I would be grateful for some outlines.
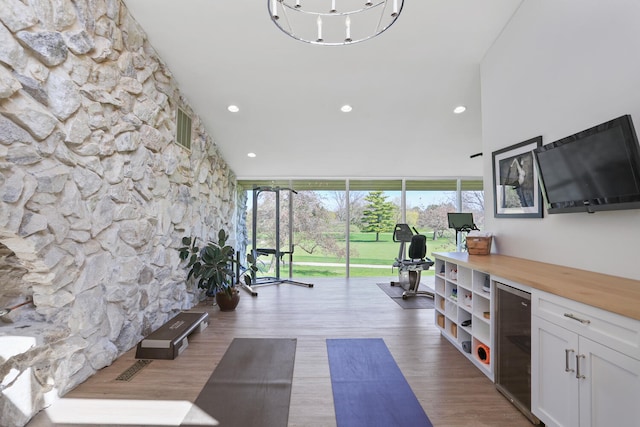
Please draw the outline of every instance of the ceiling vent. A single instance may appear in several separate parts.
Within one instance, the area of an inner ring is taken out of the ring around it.
[[[176,143],[189,150],[191,149],[191,138],[192,120],[190,116],[186,112],[179,108],[177,109],[176,128]]]

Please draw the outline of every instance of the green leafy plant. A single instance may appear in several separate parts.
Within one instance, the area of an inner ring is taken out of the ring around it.
[[[224,292],[231,296],[235,287],[234,278],[235,267],[239,262],[235,256],[235,249],[226,244],[229,237],[225,230],[221,229],[218,234],[218,242],[209,241],[201,249],[197,242],[197,238],[183,237],[182,241],[183,247],[179,248],[179,256],[181,260],[188,261],[186,267],[189,271],[187,277],[188,281],[192,276],[197,282],[198,288],[206,289],[208,295],[214,295],[219,292]],[[255,260],[251,254],[247,254],[247,267],[241,274],[239,279],[244,280],[247,285],[251,284],[252,276],[257,270]]]

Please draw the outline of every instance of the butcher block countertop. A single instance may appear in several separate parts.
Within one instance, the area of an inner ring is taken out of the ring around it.
[[[440,259],[507,279],[517,283],[596,307],[634,319],[640,320],[640,281],[552,264],[503,255],[496,254],[484,255],[470,255],[465,252],[438,252],[431,255]]]

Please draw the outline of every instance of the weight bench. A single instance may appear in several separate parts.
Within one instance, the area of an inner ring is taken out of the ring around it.
[[[254,288],[275,284],[279,284],[284,283],[312,288],[314,285],[310,283],[306,283],[292,280],[293,279],[282,279],[280,276],[280,262],[283,262],[284,255],[289,255],[289,265],[291,268],[292,262],[293,248],[289,251],[281,251],[278,249],[271,249],[260,248],[252,250],[252,254],[255,260],[264,255],[273,255],[275,258],[276,266],[275,270],[276,274],[275,277],[258,277],[252,276],[251,286],[240,282],[241,287],[249,292],[253,297],[258,295]],[[254,215],[254,221],[256,220]]]
[[[200,332],[206,328],[208,324],[208,313],[204,312],[181,312],[140,342],[137,347],[135,359],[164,359],[173,360],[187,348],[188,344],[188,337],[194,333]]]
[[[433,261],[426,257],[427,246],[426,243],[426,236],[419,234],[415,228],[412,230],[408,224],[396,224],[393,236],[393,241],[401,243],[398,256],[392,266],[399,268],[399,282],[390,281],[391,286],[401,286],[405,290],[402,295],[403,300],[413,296],[425,296],[434,298],[433,292],[418,290],[420,284],[421,272],[427,270],[434,265]],[[407,258],[405,253],[407,243],[409,243],[408,254]]]

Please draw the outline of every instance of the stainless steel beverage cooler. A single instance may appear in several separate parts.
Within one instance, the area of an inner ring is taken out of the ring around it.
[[[521,411],[534,424],[541,423],[531,412],[531,294],[496,281],[496,314],[496,346],[497,350],[496,371],[496,388]]]

